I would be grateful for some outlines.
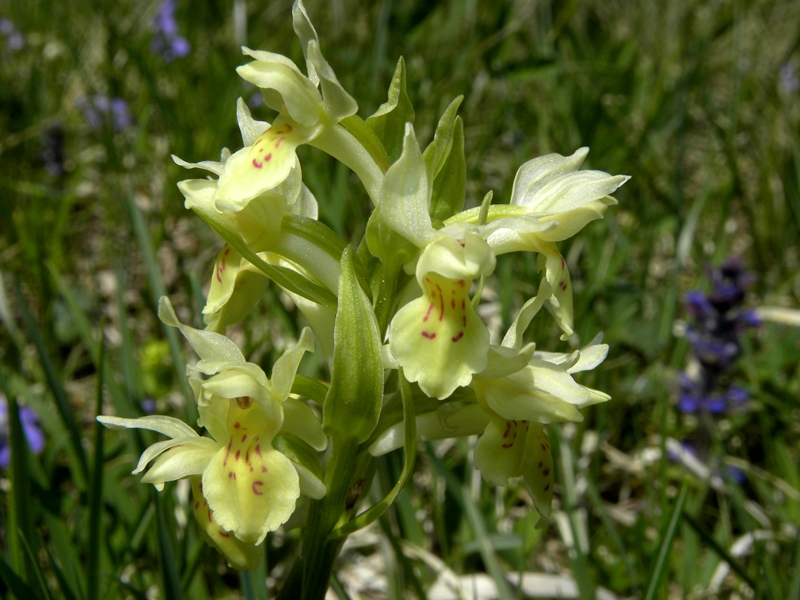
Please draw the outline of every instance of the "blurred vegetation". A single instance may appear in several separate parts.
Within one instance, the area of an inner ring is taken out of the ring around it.
[[[498,202],[507,202],[517,167],[533,156],[590,146],[587,167],[634,176],[617,195],[620,205],[563,246],[575,287],[577,335],[584,343],[601,330],[612,349],[607,362],[580,382],[611,393],[612,402],[587,409],[584,423],[551,431],[558,454],[557,526],[533,530],[526,493],[516,484],[496,493],[472,472],[468,443],[438,445],[420,456],[415,479],[374,534],[343,554],[337,593],[360,585],[350,568],[374,560],[392,598],[426,591],[444,568],[456,574],[528,572],[567,574],[585,599],[601,586],[622,597],[673,598],[710,595],[800,598],[800,406],[800,331],[769,321],[747,336],[735,377],[752,395],[745,408],[711,423],[676,412],[677,380],[689,352],[682,333],[684,292],[706,287],[704,268],[736,254],[756,276],[748,305],[797,308],[800,295],[800,29],[800,4],[785,0],[512,2],[307,0],[326,56],[366,117],[382,103],[398,56],[405,56],[419,139],[429,140],[441,111],[462,93],[470,204],[492,189]],[[238,577],[198,538],[183,486],[169,486],[160,496],[128,474],[150,437],[99,433],[93,419],[102,398],[103,411],[134,417],[148,410],[191,418],[183,374],[185,349],[155,318],[157,297],[168,293],[184,321],[199,327],[204,288],[221,241],[184,207],[175,182],[189,176],[169,160],[171,152],[189,161],[216,159],[222,146],[240,148],[234,101],[256,93],[235,74],[241,44],[286,54],[302,65],[287,0],[177,3],[176,19],[192,50],[169,62],[151,49],[158,1],[0,0],[0,13],[25,40],[0,34],[0,394],[36,410],[48,440],[44,453],[35,457],[26,449],[10,403],[12,467],[2,474],[0,595],[10,591],[20,598],[219,597],[229,593],[258,598],[253,581],[266,575],[273,589],[280,582],[297,541],[291,530],[269,536],[262,572]],[[369,203],[355,176],[326,156],[301,148],[304,178],[320,202],[320,219],[356,242],[364,231]],[[297,316],[272,287],[258,311],[232,333],[250,359],[268,367],[297,329]],[[538,283],[533,259],[504,257],[488,290],[506,306],[485,302],[486,314],[507,323]],[[699,429],[711,436],[703,470],[669,458],[668,439],[680,441]],[[563,350],[555,325],[544,322],[531,331],[540,348]],[[390,454],[376,484],[391,487],[402,461]],[[130,112],[127,126],[98,99],[122,99]],[[745,473],[741,484],[725,476],[729,465]]]

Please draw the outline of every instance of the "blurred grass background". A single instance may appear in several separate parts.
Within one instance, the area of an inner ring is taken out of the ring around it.
[[[563,246],[575,287],[577,335],[584,344],[600,330],[611,347],[608,361],[580,382],[609,392],[612,402],[587,409],[584,423],[551,430],[557,452],[557,526],[535,531],[528,498],[518,484],[494,491],[471,469],[469,442],[439,445],[420,456],[415,479],[383,522],[346,549],[335,588],[340,597],[408,597],[428,594],[437,578],[487,573],[500,598],[524,597],[531,591],[504,573],[560,574],[582,599],[603,588],[618,597],[800,597],[800,406],[800,331],[770,321],[747,335],[734,378],[752,394],[745,408],[711,423],[675,411],[679,373],[687,361],[682,294],[707,287],[705,268],[735,254],[756,276],[747,305],[797,308],[800,294],[800,83],[800,4],[786,0],[640,2],[586,0],[528,2],[307,0],[326,57],[366,118],[382,103],[398,56],[405,56],[418,136],[425,144],[449,101],[463,93],[469,205],[491,190],[506,203],[517,167],[536,155],[591,147],[586,167],[634,176],[617,195],[620,204]],[[155,317],[157,297],[168,293],[184,321],[200,327],[203,295],[221,241],[184,207],[175,182],[192,176],[171,163],[170,152],[190,161],[216,159],[221,147],[240,148],[234,101],[256,93],[235,74],[241,44],[286,54],[303,65],[287,0],[176,2],[177,31],[191,46],[187,55],[168,60],[154,48],[160,1],[0,1],[0,392],[8,399],[13,465],[2,476],[0,590],[25,598],[259,597],[257,576],[278,585],[297,546],[292,531],[268,537],[265,565],[256,577],[237,576],[197,537],[184,486],[170,486],[160,496],[128,474],[149,435],[98,434],[94,421],[102,376],[106,412],[135,417],[149,410],[192,418],[183,373],[185,348]],[[302,148],[303,177],[320,202],[320,218],[344,238],[359,241],[370,209],[365,193],[348,170],[312,149]],[[268,367],[297,329],[295,313],[272,287],[257,312],[232,333],[251,359]],[[505,324],[538,284],[533,257],[503,257],[488,290],[485,310]],[[669,458],[666,446],[700,432],[708,434],[711,451],[694,470]],[[43,454],[32,456],[15,424],[15,401],[36,411],[47,440]],[[544,319],[531,332],[540,348],[564,351],[554,324]],[[390,454],[375,485],[390,488],[403,463]],[[745,473],[741,483],[724,476],[731,464]],[[254,117],[271,118],[253,99]]]

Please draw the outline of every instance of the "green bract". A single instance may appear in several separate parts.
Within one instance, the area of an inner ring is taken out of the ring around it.
[[[244,147],[232,154],[224,148],[219,162],[176,163],[210,171],[217,179],[190,179],[177,184],[186,202],[225,241],[217,256],[203,311],[206,331],[180,324],[168,300],[162,299],[159,315],[167,325],[179,328],[200,359],[187,369],[205,437],[174,417],[152,416],[133,419],[98,417],[108,427],[149,429],[168,436],[144,451],[135,472],[160,489],[169,481],[190,479],[197,523],[235,569],[255,568],[261,554],[258,545],[293,515],[301,495],[309,497],[301,559],[289,579],[288,597],[320,597],[342,537],[380,517],[413,474],[415,441],[479,435],[473,462],[488,482],[498,485],[522,476],[538,513],[549,519],[555,479],[546,425],[582,420],[581,408],[610,399],[606,394],[580,384],[574,376],[599,365],[609,352],[599,337],[572,353],[545,352],[525,336],[544,306],[552,313],[566,340],[575,336],[570,273],[557,245],[603,215],[616,201],[610,196],[629,178],[580,167],[589,150],[581,148],[570,156],[551,154],[525,162],[516,174],[509,204],[493,205],[490,190],[479,207],[464,209],[467,197],[464,125],[457,113],[462,99],[453,100],[439,120],[432,140],[422,152],[414,127],[414,109],[406,92],[405,62],[398,61],[385,104],[365,120],[321,53],[319,38],[300,0],[293,8],[293,24],[305,58],[305,74],[284,55],[244,48],[251,61],[237,69],[240,76],[260,89],[273,122],[255,120],[241,98],[236,110]],[[373,211],[361,239],[342,239],[318,219],[318,203],[306,186],[296,150],[303,143],[319,148],[352,169],[368,194]],[[490,341],[490,333],[478,310],[483,289],[492,285],[497,256],[512,252],[534,253],[541,276],[535,297],[526,299],[499,345]],[[273,363],[271,379],[223,334],[232,324],[250,328],[256,307],[271,281],[287,315],[302,313],[311,328],[290,327],[300,338]],[[375,473],[374,457],[405,445],[403,470],[384,499],[358,515],[359,498]],[[317,371],[307,376],[298,374],[302,356],[314,348],[311,329],[321,344]],[[307,511],[300,511],[291,522],[302,526]],[[330,371],[330,381],[313,377]]]
[[[334,330],[334,347],[331,384],[324,403],[324,430],[334,439],[351,439],[360,444],[370,436],[378,420],[383,388],[383,369],[380,334],[374,313],[366,295],[359,285],[355,275],[354,252],[349,248],[343,253],[341,277],[339,285],[339,301]]]

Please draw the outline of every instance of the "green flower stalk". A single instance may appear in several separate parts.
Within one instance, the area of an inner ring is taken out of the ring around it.
[[[629,177],[580,168],[589,150],[583,147],[570,156],[551,154],[522,164],[514,181],[510,205],[492,205],[490,192],[480,207],[464,210],[466,184],[463,130],[456,98],[441,117],[433,140],[422,150],[413,127],[414,112],[405,90],[405,65],[400,60],[385,104],[365,120],[323,56],[316,32],[300,0],[293,7],[293,22],[306,62],[305,75],[288,57],[244,48],[251,61],[237,69],[239,75],[260,88],[273,122],[255,120],[240,98],[236,111],[244,147],[233,153],[224,148],[219,162],[190,163],[173,157],[180,166],[209,170],[216,178],[183,180],[178,185],[188,208],[198,213],[225,241],[216,259],[205,306],[205,331],[180,324],[167,298],[160,301],[161,321],[180,330],[200,359],[186,369],[206,436],[172,416],[132,418],[97,417],[108,428],[147,428],[168,437],[145,449],[134,472],[160,489],[169,481],[190,480],[196,519],[202,531],[234,569],[255,569],[265,538],[292,518],[303,495],[309,510],[291,521],[301,527],[300,555],[280,592],[280,598],[322,599],[344,537],[381,516],[413,474],[417,441],[477,435],[474,463],[489,484],[504,485],[512,478],[522,477],[544,525],[550,520],[555,478],[547,425],[582,420],[581,409],[610,399],[604,392],[583,386],[575,377],[600,365],[609,351],[600,336],[572,353],[544,351],[526,337],[531,321],[547,307],[566,340],[575,334],[571,276],[556,244],[576,234],[617,202],[611,196]],[[304,185],[297,149],[302,143],[317,147],[354,170],[374,206],[363,240],[353,247],[318,220],[318,201]],[[249,318],[270,282],[285,292],[311,324],[274,364],[270,378],[224,335],[228,327]],[[536,295],[525,302],[499,345],[494,345],[476,308],[499,255],[511,252],[534,252],[541,277]],[[369,489],[377,457],[402,446],[406,460],[401,475],[387,497],[359,513],[361,491]],[[316,337],[329,361],[330,381],[316,380],[297,374],[303,355],[313,349]]]

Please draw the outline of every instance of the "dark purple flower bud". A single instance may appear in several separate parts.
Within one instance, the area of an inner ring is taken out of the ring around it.
[[[53,177],[57,177],[63,174],[65,169],[64,166],[65,161],[64,150],[64,133],[61,125],[56,125],[46,130],[43,135],[44,147],[42,151],[41,156],[45,166],[45,170]]]
[[[728,465],[724,472],[726,479],[732,482],[737,484],[741,484],[745,481],[746,477],[745,473],[740,469],[736,467]]]
[[[748,310],[741,312],[738,318],[739,323],[745,327],[757,327],[761,325],[763,321],[758,315],[755,310]]]
[[[688,311],[689,311],[692,316],[699,320],[705,320],[713,315],[713,309],[706,295],[698,291],[691,291],[686,293],[684,300]]]
[[[707,366],[713,366],[722,370],[726,369],[741,355],[741,350],[738,341],[735,337],[716,337],[706,332],[702,332],[694,329],[689,329],[686,335],[687,339],[692,346],[693,352],[702,365]]]

